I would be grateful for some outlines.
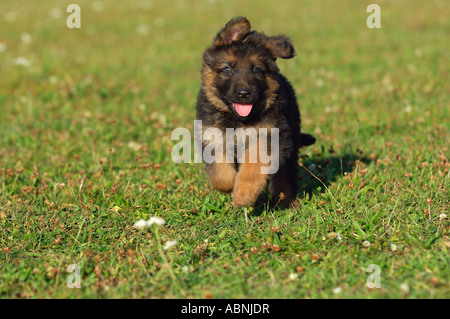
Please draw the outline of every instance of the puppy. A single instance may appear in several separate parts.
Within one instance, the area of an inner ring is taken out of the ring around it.
[[[268,184],[271,199],[287,208],[295,201],[298,190],[297,174],[298,166],[298,151],[300,147],[313,144],[316,140],[312,135],[300,133],[300,114],[293,88],[286,78],[280,73],[276,63],[277,58],[290,59],[296,55],[291,41],[283,35],[270,36],[251,30],[250,22],[244,16],[230,20],[216,36],[211,46],[204,52],[201,72],[202,76],[202,85],[198,96],[196,109],[197,119],[202,121],[201,132],[196,132],[201,135],[203,155],[207,152],[214,160],[206,161],[206,171],[210,185],[218,191],[231,194],[235,205],[242,207],[252,206]],[[277,163],[276,167],[270,167],[272,163]],[[229,139],[230,131],[235,134]],[[272,161],[267,161],[268,156]]]

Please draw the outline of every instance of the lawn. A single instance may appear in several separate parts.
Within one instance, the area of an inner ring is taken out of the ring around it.
[[[450,118],[450,6],[448,1],[380,1],[381,28],[369,29],[366,24],[368,1],[245,1],[223,0],[197,1],[77,1],[81,9],[81,29],[66,26],[68,1],[1,1],[0,8],[0,298],[449,298]],[[171,132],[178,127],[194,128],[196,95],[200,87],[201,54],[221,27],[234,16],[247,16],[254,29],[270,34],[285,34],[291,38],[298,54],[294,59],[277,61],[282,72],[294,85],[302,115],[302,130],[316,136],[317,143],[301,151],[299,207],[288,209],[264,205],[247,209],[233,207],[231,197],[210,188],[202,164],[173,162]],[[166,224],[143,229],[132,227],[138,220],[159,216]],[[81,288],[69,288],[77,279]]]

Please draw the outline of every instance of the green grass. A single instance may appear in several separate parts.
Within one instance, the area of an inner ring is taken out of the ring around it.
[[[223,1],[104,1],[102,10],[88,1],[80,0],[82,29],[68,29],[65,24],[68,1],[4,1],[0,3],[0,126],[0,298],[450,298],[449,237],[450,53],[450,5],[446,2],[380,1],[382,29],[368,29],[366,7],[372,2],[350,1]],[[209,188],[202,164],[176,164],[172,162],[170,133],[177,127],[193,128],[196,97],[200,84],[201,55],[219,29],[233,16],[247,16],[255,29],[270,34],[286,34],[293,40],[298,56],[291,60],[280,60],[278,64],[297,91],[304,131],[315,134],[318,143],[302,151],[300,208],[284,210],[265,206],[250,211],[231,206],[231,198]],[[157,232],[132,228],[137,219],[160,215],[167,222]],[[68,265],[77,263],[81,270],[81,289],[67,288]],[[381,289],[369,289],[366,284],[371,263],[380,266]],[[168,240],[176,240],[177,246],[165,251],[160,248]],[[16,57],[28,58],[29,66],[14,65]]]

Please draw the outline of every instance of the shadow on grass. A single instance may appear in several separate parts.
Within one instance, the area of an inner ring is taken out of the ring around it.
[[[328,186],[346,173],[354,170],[356,161],[359,161],[367,165],[371,160],[363,156],[355,154],[346,154],[342,156],[318,157],[309,158],[303,161],[303,167],[299,167],[299,174],[298,178],[299,186],[299,190],[298,194],[301,199],[307,194],[311,196],[314,191],[324,192],[325,188],[324,185]],[[312,174],[314,174],[320,181],[315,178]]]
[[[298,181],[299,187],[298,196],[298,200],[301,201],[306,198],[310,198],[312,194],[318,192],[320,193],[325,191],[325,186],[327,187],[331,185],[331,183],[337,180],[346,173],[353,171],[358,160],[359,161],[367,165],[371,162],[371,160],[359,153],[351,154],[345,154],[341,156],[334,155],[328,156],[323,156],[323,153],[310,158],[306,155],[300,156],[302,165],[299,167],[298,174]],[[257,216],[261,214],[265,211],[274,210],[280,210],[284,209],[268,199],[268,192],[264,192],[257,201],[257,204],[254,208],[253,214]]]

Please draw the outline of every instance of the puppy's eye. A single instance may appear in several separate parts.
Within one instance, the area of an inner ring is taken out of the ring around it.
[[[224,75],[229,76],[232,74],[232,68],[230,67],[225,67],[222,71]]]
[[[259,67],[255,66],[254,66],[252,70],[254,73],[260,73],[262,71]]]

